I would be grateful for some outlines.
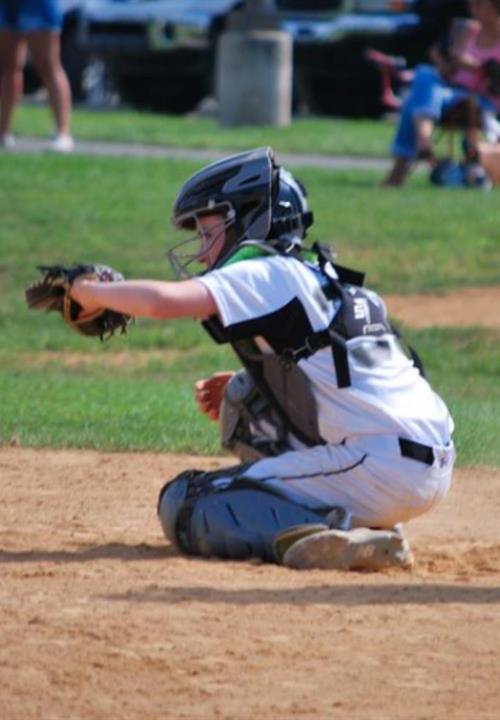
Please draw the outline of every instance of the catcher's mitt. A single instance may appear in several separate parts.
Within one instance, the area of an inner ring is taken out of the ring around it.
[[[98,337],[102,340],[111,337],[119,328],[123,334],[132,320],[130,316],[107,309],[102,308],[90,313],[84,313],[81,306],[70,297],[70,288],[77,277],[84,277],[101,282],[113,282],[125,280],[122,274],[107,266],[95,264],[79,264],[66,267],[57,265],[51,266],[37,266],[43,276],[42,279],[31,284],[25,289],[25,296],[28,307],[34,309],[59,312],[67,324],[82,335]]]

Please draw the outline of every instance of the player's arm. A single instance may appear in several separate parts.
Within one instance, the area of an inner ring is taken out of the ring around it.
[[[168,282],[148,280],[134,280],[104,283],[77,278],[71,288],[71,297],[88,313],[104,307],[126,315],[164,320],[187,316],[203,319],[216,314],[217,310],[214,300],[205,285],[195,280],[189,280],[181,282]],[[211,377],[199,380],[195,386],[195,397],[199,410],[213,420],[218,420],[224,390],[233,373],[217,373]]]
[[[208,289],[200,282],[194,279],[178,282],[147,280],[129,280],[118,282],[102,283],[84,279],[77,279],[71,288],[71,297],[88,312],[101,308],[105,308],[136,317],[143,317],[161,320],[165,320],[183,317],[207,318],[217,313],[217,307]]]

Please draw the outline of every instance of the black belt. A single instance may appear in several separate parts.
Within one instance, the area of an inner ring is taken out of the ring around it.
[[[428,465],[433,465],[435,458],[433,448],[415,441],[409,440],[402,438],[398,438],[401,454],[402,456],[419,461]]]

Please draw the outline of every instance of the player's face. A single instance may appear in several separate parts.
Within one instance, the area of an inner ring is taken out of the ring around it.
[[[197,260],[208,267],[212,267],[216,262],[224,246],[226,237],[226,220],[223,214],[217,213],[216,214],[204,215],[197,218],[197,227],[201,242],[200,252]]]

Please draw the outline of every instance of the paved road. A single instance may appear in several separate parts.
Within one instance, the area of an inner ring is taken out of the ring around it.
[[[228,155],[228,150],[198,149],[193,149],[163,146],[156,146],[137,143],[108,142],[85,140],[77,140],[75,152],[79,154],[106,156],[146,157],[187,159],[208,162],[221,158]],[[365,169],[386,170],[389,164],[389,159],[358,157],[353,156],[279,153],[279,161],[286,165],[308,167],[317,167],[343,169]],[[24,137],[16,137],[16,152],[41,153],[46,152],[49,148],[48,140]]]

